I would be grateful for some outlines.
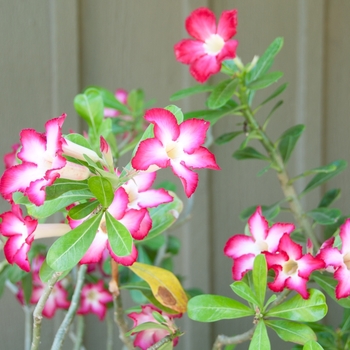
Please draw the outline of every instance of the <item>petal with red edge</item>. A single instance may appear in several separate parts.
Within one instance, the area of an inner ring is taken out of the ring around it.
[[[20,138],[22,145],[22,147],[17,156],[23,161],[29,162],[37,164],[41,161],[45,153],[46,149],[46,140],[45,136],[32,129],[25,129],[21,131]]]
[[[184,64],[191,64],[196,60],[205,55],[206,55],[206,53],[203,42],[195,40],[189,39],[184,39],[174,45],[174,50],[176,59],[180,62]]]
[[[199,8],[193,11],[190,15],[186,20],[185,25],[186,29],[191,36],[199,40],[204,41],[212,34],[216,34],[216,20],[215,15],[212,11],[207,8]]]
[[[275,280],[272,282],[268,283],[268,287],[273,291],[276,292],[280,292],[284,289],[286,280],[289,277],[282,272],[282,266],[278,265],[273,265],[273,269],[275,272]]]
[[[350,296],[350,272],[346,267],[345,265],[336,270],[334,274],[334,278],[339,281],[339,282],[335,290],[335,294],[338,299],[343,298]]]
[[[297,291],[304,299],[308,299],[309,298],[309,294],[307,290],[307,279],[305,279],[301,277],[296,274],[292,274],[289,278],[286,279],[285,287],[287,287],[289,289]]]
[[[220,167],[217,165],[215,157],[211,152],[204,147],[199,147],[199,148],[195,150],[192,154],[183,153],[181,157],[181,159],[185,164],[188,167],[196,169],[207,168],[215,170],[220,170]]]
[[[269,229],[267,220],[262,216],[261,206],[258,206],[256,210],[252,216],[248,219],[248,223],[250,232],[256,241],[265,241]]]
[[[278,253],[273,254],[268,252],[266,252],[264,253],[266,258],[268,269],[275,267],[273,266],[278,266],[282,268],[282,267],[286,261],[287,262],[289,259],[288,255],[283,251]]]
[[[298,267],[298,272],[299,276],[308,279],[311,273],[316,270],[325,268],[325,262],[322,260],[314,257],[309,253],[305,254],[302,258],[297,261]]]
[[[201,57],[192,63],[190,67],[190,72],[193,77],[198,81],[203,84],[210,76],[219,72],[221,68],[221,63],[218,62],[216,56],[208,55],[206,55]]]
[[[269,252],[273,253],[277,250],[279,242],[284,233],[286,233],[290,234],[295,228],[296,227],[292,224],[286,223],[275,223],[268,231],[268,232],[267,236],[265,240],[268,245],[269,249]]]
[[[109,213],[117,220],[121,219],[124,215],[127,208],[128,204],[129,201],[128,196],[124,188],[121,187],[116,190],[114,194],[114,198],[111,204],[108,209]]]
[[[217,34],[218,34],[226,41],[233,37],[236,33],[237,21],[237,11],[238,10],[234,9],[233,10],[229,10],[223,11],[221,15],[218,23]]]
[[[135,234],[139,229],[142,221],[147,211],[147,209],[135,210],[137,209],[132,209],[128,210],[120,221],[130,232],[133,237]]]
[[[243,255],[249,254],[250,253],[254,255],[254,256],[260,253],[257,249],[255,242],[253,238],[249,236],[241,234],[237,234],[230,238],[226,243],[224,249],[224,254],[231,258],[236,259]]]
[[[138,196],[138,205],[142,208],[150,208],[155,207],[161,204],[168,203],[173,201],[173,198],[166,190],[162,189],[152,189],[147,191],[139,193]]]
[[[231,41],[227,41],[221,50],[217,55],[216,57],[218,62],[220,63],[225,60],[230,59],[232,59],[236,57],[236,49],[238,45],[238,41],[234,40],[229,40]]]
[[[248,271],[252,270],[254,262],[255,256],[254,254],[245,254],[236,259],[234,259],[234,264],[232,270],[232,276],[234,280],[241,280],[247,271]]]
[[[146,112],[144,118],[150,123],[154,124],[154,134],[156,138],[160,140],[164,147],[168,142],[172,141],[176,141],[179,136],[180,131],[179,126],[175,117],[174,114],[167,110],[162,108],[152,108]]]
[[[287,253],[290,259],[295,260],[299,260],[302,256],[302,247],[298,244],[291,240],[289,234],[285,233],[282,237],[280,241],[278,249],[279,251],[283,251]]]
[[[141,240],[147,236],[152,227],[152,220],[150,216],[148,211],[146,211],[145,215],[142,220],[140,224],[139,230],[133,234],[133,238],[137,240]]]
[[[98,230],[94,239],[92,243],[89,248],[80,261],[80,264],[86,264],[95,263],[100,261],[102,257],[104,249],[106,248],[108,238],[106,234],[99,230]]]
[[[340,236],[342,242],[342,246],[341,253],[350,252],[350,219],[348,219],[344,222],[345,223],[341,225],[340,230],[339,236]]]
[[[162,168],[166,168],[169,164],[169,158],[167,154],[165,149],[162,144],[158,139],[152,138],[154,139],[146,139],[140,143],[135,155],[131,161],[132,167],[137,170],[146,170],[152,165],[156,165]]]
[[[5,244],[3,250],[4,248],[4,254],[6,258],[10,264],[16,264],[25,271],[30,272],[30,266],[27,255],[30,249],[30,245],[26,243],[24,237],[19,235],[17,235],[9,238]]]
[[[125,266],[130,266],[137,260],[138,252],[134,244],[133,243],[132,250],[132,251],[130,255],[122,257],[117,257],[119,256],[115,255],[108,241],[107,243],[107,248],[111,256],[116,262],[121,264]]]
[[[45,126],[46,132],[46,138],[47,142],[46,149],[49,154],[53,156],[57,154],[58,151],[62,152],[62,138],[61,129],[63,124],[66,117],[66,114],[62,114],[60,117],[52,119],[46,122]]]
[[[171,166],[173,171],[175,175],[179,177],[181,181],[185,191],[186,194],[188,198],[189,197],[194,193],[198,184],[198,174],[190,170],[185,166],[181,163],[175,162],[176,161],[171,161]]]
[[[59,177],[59,173],[56,173],[56,176],[47,180],[43,178],[35,181],[31,182],[29,186],[26,190],[25,193],[30,201],[36,205],[39,206],[43,204],[45,200],[46,196],[45,187],[52,185],[55,179]]]
[[[343,256],[341,252],[336,248],[328,247],[330,248],[325,248],[320,250],[320,252],[317,256],[317,257],[325,262],[327,268],[329,266],[337,267],[341,266],[343,263]]]
[[[206,137],[206,133],[210,125],[210,123],[204,120],[198,119],[189,119],[180,124],[180,134],[177,140],[181,145],[183,149],[186,153],[192,153],[204,143]]]
[[[148,172],[150,173],[143,172],[140,173],[132,179],[134,180],[128,182],[128,184],[131,183],[135,183],[137,187],[139,192],[142,192],[147,190],[151,187],[154,182],[156,178],[156,172]]]

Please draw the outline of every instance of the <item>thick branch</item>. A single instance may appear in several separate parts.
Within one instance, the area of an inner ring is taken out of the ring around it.
[[[233,344],[238,344],[250,340],[254,332],[255,328],[254,326],[253,328],[252,328],[246,332],[236,336],[230,337],[223,335],[219,335],[216,340],[212,348],[212,350],[221,350],[223,346]]]

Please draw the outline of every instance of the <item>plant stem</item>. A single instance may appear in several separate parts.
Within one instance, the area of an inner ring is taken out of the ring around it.
[[[77,322],[77,328],[76,335],[74,343],[74,350],[81,350],[83,340],[84,328],[85,328],[84,317],[80,315],[78,315],[76,320]]]
[[[173,334],[169,334],[147,349],[150,350],[156,350],[160,348],[163,345],[169,342],[172,342],[174,338],[174,336]]]
[[[255,119],[252,111],[248,104],[246,93],[246,89],[242,87],[239,94],[241,104],[246,107],[241,110],[246,119],[251,130],[257,134],[261,143],[269,155],[271,161],[276,169],[278,178],[283,192],[288,202],[296,221],[302,230],[312,242],[316,250],[319,250],[320,245],[315,235],[309,220],[307,218],[304,213],[296,191],[290,180],[284,163],[280,155],[272,141],[271,141]]]
[[[62,272],[55,272],[47,283],[43,293],[40,298],[34,310],[33,315],[33,334],[31,350],[37,350],[40,342],[41,330],[41,326],[43,315],[42,317],[42,312],[44,308],[45,304],[51,293],[55,284],[61,276]]]
[[[113,350],[113,323],[112,321],[109,313],[107,313],[106,317],[107,333],[106,350]]]
[[[81,265],[78,272],[77,280],[75,289],[73,294],[71,303],[69,308],[56,334],[51,350],[57,350],[61,349],[64,339],[73,320],[77,309],[79,305],[81,291],[83,286],[85,274],[88,265]]]
[[[212,348],[212,350],[221,350],[224,345],[237,344],[250,340],[254,332],[255,328],[254,326],[253,328],[252,328],[246,332],[236,336],[230,337],[224,335],[220,335],[217,337],[215,342]]]
[[[25,350],[29,350],[30,349],[31,339],[31,325],[32,313],[32,309],[30,306],[26,305],[24,305],[23,308],[25,316],[25,321],[24,340],[24,348]]]

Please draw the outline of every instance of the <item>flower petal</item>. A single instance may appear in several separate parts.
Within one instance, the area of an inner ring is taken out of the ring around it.
[[[298,275],[303,278],[308,279],[311,273],[316,270],[325,268],[325,262],[322,260],[318,258],[313,257],[310,253],[306,253],[308,254],[303,255],[301,259],[297,260],[298,268]]]
[[[247,271],[248,271],[252,270],[254,262],[255,256],[254,254],[245,254],[234,260],[234,264],[232,270],[232,276],[234,280],[241,280]]]
[[[339,235],[341,239],[342,243],[342,247],[341,252],[344,254],[348,252],[350,252],[350,219],[347,219],[341,226]]]
[[[107,248],[111,256],[116,262],[121,264],[125,266],[130,266],[137,260],[138,252],[134,244],[133,244],[131,253],[129,256],[119,257],[116,255],[114,253],[108,241],[107,243]]]
[[[243,255],[250,254],[250,253],[254,255],[255,257],[256,253],[257,255],[255,242],[253,238],[249,236],[241,234],[239,234],[232,236],[226,243],[224,249],[224,254],[231,258],[236,259]]]
[[[100,261],[103,255],[103,252],[106,247],[108,238],[107,234],[106,234],[100,230],[98,230],[94,239],[92,243],[80,261],[80,264],[88,264],[95,263]]]
[[[293,274],[286,279],[285,286],[289,289],[297,291],[304,299],[308,299],[309,298],[309,294],[307,290],[307,279],[305,279],[301,277],[296,274]]]
[[[216,57],[218,62],[220,63],[225,60],[228,59],[232,59],[236,57],[236,49],[238,45],[238,41],[234,40],[229,40],[231,41],[227,41],[221,50]]]
[[[282,237],[279,244],[278,250],[286,252],[290,259],[295,260],[293,261],[299,260],[302,256],[302,247],[298,244],[291,240],[291,239],[288,233],[285,233]]]
[[[345,265],[337,269],[334,274],[334,278],[339,281],[339,282],[336,288],[335,292],[337,299],[344,298],[350,296],[350,272],[346,267]]]
[[[203,42],[195,40],[189,39],[184,39],[174,45],[174,50],[176,59],[180,62],[184,64],[191,64],[196,60],[205,55],[206,55],[206,53]]]
[[[210,125],[210,123],[204,120],[200,119],[189,119],[180,124],[180,134],[178,138],[178,142],[181,143],[183,150],[187,153],[192,153],[204,143],[206,137],[206,133]]]
[[[185,191],[187,197],[190,197],[195,191],[198,184],[198,174],[190,170],[184,165],[182,163],[174,162],[176,161],[171,161],[170,163],[173,171],[175,175],[179,177],[181,181]]]
[[[268,232],[267,236],[265,240],[268,245],[269,249],[269,252],[273,253],[277,250],[279,242],[284,233],[286,233],[290,234],[295,228],[294,224],[284,223],[275,223],[268,231]]]
[[[161,204],[168,203],[173,201],[173,198],[166,190],[162,189],[152,189],[147,191],[139,193],[138,198],[138,205],[142,208],[150,208],[155,207]]]
[[[207,8],[202,7],[194,10],[186,20],[185,25],[186,29],[191,36],[199,40],[204,41],[212,34],[216,34],[216,20],[215,15],[212,11]]]
[[[209,55],[205,55],[196,60],[191,64],[190,68],[190,72],[193,77],[198,81],[203,84],[210,76],[219,72],[221,68],[221,63],[218,62],[216,56]]]
[[[237,11],[238,10],[234,9],[233,10],[229,10],[223,11],[220,17],[217,30],[217,34],[218,34],[226,41],[233,37],[236,33],[237,21]]]
[[[249,218],[248,223],[250,232],[256,241],[265,241],[269,229],[267,220],[266,220],[262,214],[261,208],[259,205],[253,215]]]
[[[46,140],[45,136],[32,129],[23,129],[20,134],[20,138],[22,145],[22,147],[17,156],[23,161],[38,164],[38,163],[44,155],[46,150]]]
[[[207,168],[215,170],[220,170],[220,168],[216,162],[215,155],[210,152],[209,150],[204,147],[200,147],[197,149],[192,153],[191,154],[183,153],[181,159],[185,164],[187,167],[196,169]]]

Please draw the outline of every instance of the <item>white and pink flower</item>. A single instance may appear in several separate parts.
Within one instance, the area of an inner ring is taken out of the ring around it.
[[[330,269],[334,271],[334,278],[339,282],[335,290],[335,294],[338,299],[343,298],[350,296],[350,219],[347,219],[341,227],[339,235],[342,243],[342,246],[340,250],[332,246],[334,242],[334,237],[328,240],[323,244],[317,257],[323,260],[325,264],[328,271]]]
[[[251,236],[240,234],[235,235],[228,240],[224,248],[224,254],[233,259],[234,263],[232,270],[232,275],[234,280],[241,280],[244,275],[247,271],[252,270],[255,257],[263,252],[275,253],[277,250],[279,242],[284,233],[290,234],[296,227],[290,223],[276,223],[269,227],[268,223],[262,214],[260,205],[249,219],[248,223]]]
[[[90,313],[96,314],[101,321],[104,319],[107,311],[107,304],[113,301],[113,295],[104,288],[104,284],[102,280],[101,280],[96,283],[89,283],[84,285],[82,289],[81,294],[80,306],[76,313],[83,315]]]
[[[273,269],[275,272],[275,278],[273,282],[267,283],[270,289],[275,292],[281,292],[285,288],[297,291],[305,300],[310,296],[307,290],[307,284],[310,275],[313,271],[325,268],[325,262],[321,259],[317,257],[314,257],[309,253],[303,255],[302,250],[302,246],[292,241],[289,234],[285,233],[279,241],[278,250],[276,253],[265,252],[267,264],[269,269]]]
[[[142,311],[140,312],[132,312],[127,315],[134,321],[133,327],[138,326],[146,322],[151,322],[159,324],[159,323],[154,317],[152,313],[157,312],[161,314],[166,321],[167,326],[172,330],[175,331],[176,329],[173,319],[178,318],[182,316],[182,314],[172,315],[163,312],[151,304],[141,305]],[[134,346],[139,348],[143,350],[146,350],[169,334],[171,333],[165,329],[152,328],[137,332],[134,341]],[[173,346],[176,346],[178,342],[178,338],[173,339]]]
[[[20,145],[21,144],[17,143],[13,145],[12,146],[12,151],[4,155],[4,159],[5,169],[7,169],[13,166],[18,164],[17,153],[20,147]]]
[[[175,45],[174,48],[176,58],[179,62],[190,65],[190,73],[196,80],[202,83],[206,81],[210,76],[219,72],[221,68],[221,64],[223,60],[236,57],[236,48],[239,43],[235,40],[229,40],[236,34],[237,20],[237,9],[223,11],[216,27],[216,21],[215,14],[207,8],[202,7],[194,10],[186,20],[185,26],[187,31],[194,39],[184,39]]]
[[[205,141],[206,133],[209,127],[209,122],[198,119],[190,119],[185,121],[178,125],[176,118],[170,111],[160,108],[155,108],[147,111],[144,117],[148,122],[154,124],[154,133],[155,137],[141,141],[134,157],[131,162],[132,166],[138,170],[149,171],[153,171],[170,166],[175,175],[179,177],[185,190],[186,195],[190,197],[196,189],[198,182],[198,175],[192,169],[208,168],[218,170],[220,169],[215,160],[215,156],[202,145]]]
[[[114,95],[116,99],[120,102],[125,105],[127,105],[128,92],[125,90],[120,88],[116,90]],[[107,117],[117,117],[121,114],[120,113],[118,110],[111,108],[104,108],[104,116]]]
[[[0,224],[0,234],[8,238],[4,246],[4,254],[7,260],[11,264],[17,264],[22,269],[28,272],[30,270],[30,266],[27,255],[32,243],[34,239],[34,232],[38,224],[37,220],[29,216],[23,217],[20,206],[13,204],[12,206],[12,210],[4,213],[0,215],[2,221]]]

